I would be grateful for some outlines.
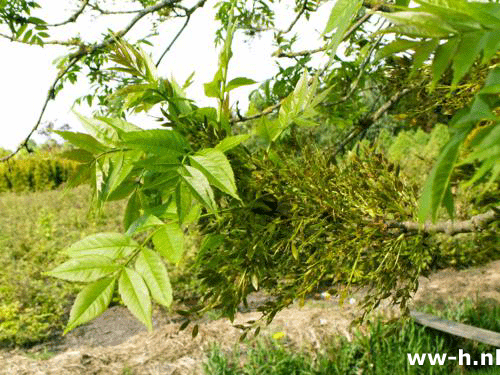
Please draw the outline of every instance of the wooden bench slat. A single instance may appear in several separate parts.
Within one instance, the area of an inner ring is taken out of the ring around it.
[[[430,314],[415,311],[411,311],[410,314],[415,321],[420,324],[449,334],[469,339],[493,346],[500,347],[500,333],[495,332],[484,329],[478,328],[468,325],[443,319]]]

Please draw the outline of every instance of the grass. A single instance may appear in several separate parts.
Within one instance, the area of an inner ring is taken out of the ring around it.
[[[92,233],[99,232],[121,231],[121,218],[123,214],[123,205],[111,203],[100,218],[89,216],[89,188],[82,186],[63,195],[61,191],[49,191],[23,194],[7,193],[0,193],[0,346],[29,346],[47,339],[60,332],[64,325],[73,299],[80,287],[74,283],[69,283],[47,277],[43,273],[53,268],[65,259],[60,251],[72,243]]]
[[[470,355],[472,360],[480,358],[481,353],[495,353],[495,348],[451,336],[420,326],[412,321],[395,321],[387,322],[379,318],[367,323],[367,335],[358,330],[351,342],[344,338],[337,338],[325,343],[321,351],[317,353],[298,352],[275,340],[263,339],[253,344],[247,344],[247,349],[236,349],[231,352],[223,352],[217,347],[212,347],[204,368],[207,375],[222,374],[226,375],[309,374],[319,375],[323,374],[354,375],[361,374],[382,375],[405,374],[428,374],[432,375],[465,374],[485,375],[500,373],[496,367],[477,367],[461,368],[456,361],[448,361],[442,366],[431,366],[427,360],[423,366],[410,366],[406,353],[446,353],[450,355],[456,354],[460,348]],[[443,317],[474,325],[482,328],[499,330],[500,318],[500,306],[489,301],[473,302],[469,300],[457,306],[449,305],[440,313],[429,306],[426,310]]]

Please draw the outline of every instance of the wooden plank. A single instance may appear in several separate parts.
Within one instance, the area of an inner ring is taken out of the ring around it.
[[[476,341],[493,346],[500,347],[500,333],[495,332],[479,328],[464,324],[442,319],[433,315],[414,311],[409,313],[416,322],[424,326],[428,327],[453,335]]]

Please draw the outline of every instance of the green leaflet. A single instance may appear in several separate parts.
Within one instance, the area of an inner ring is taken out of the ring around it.
[[[130,151],[121,151],[110,154],[105,159],[107,170],[103,170],[104,174],[102,182],[98,188],[99,198],[102,202],[106,201],[109,197],[126,179],[134,168],[134,163],[140,159],[142,152],[135,150]]]
[[[396,26],[390,28],[383,32],[395,32],[408,35],[407,36],[437,38],[446,38],[453,34],[457,33],[457,30],[444,19],[435,14],[416,11],[400,11],[402,12],[388,13],[377,13],[393,22]]]
[[[120,266],[114,263],[112,259],[101,255],[90,255],[71,259],[47,273],[49,275],[63,280],[85,282],[94,281],[106,276],[114,272],[120,268]]]
[[[423,222],[430,216],[434,222],[436,221],[439,207],[443,204],[447,209],[451,217],[453,217],[453,199],[450,190],[449,182],[451,174],[457,160],[460,147],[474,125],[467,125],[461,127],[457,133],[450,140],[441,152],[438,159],[425,184],[419,204],[419,211],[418,216],[420,221]]]
[[[134,191],[131,195],[127,203],[125,211],[123,223],[125,230],[128,230],[132,223],[136,221],[140,216],[141,202],[137,191]]]
[[[119,139],[122,140],[122,137],[123,133],[134,131],[137,131],[144,130],[139,127],[120,118],[112,117],[114,118],[108,117],[97,117],[97,119],[105,123],[111,127],[115,130],[117,134]]]
[[[404,39],[396,39],[396,40],[385,46],[379,49],[375,55],[374,62],[378,61],[399,52],[407,51],[409,49],[414,49],[419,46],[421,42]]]
[[[215,149],[225,153],[226,152],[236,147],[250,138],[250,134],[243,134],[241,135],[229,136],[225,138],[221,141],[215,146]]]
[[[432,83],[432,87],[436,87],[435,86],[450,64],[457,50],[459,43],[458,37],[454,37],[449,39],[446,43],[438,46],[436,50],[435,55],[432,66],[432,72],[433,78]]]
[[[91,153],[92,154],[100,154],[104,152],[109,150],[107,147],[99,142],[93,137],[87,134],[75,132],[63,131],[53,131],[57,134],[75,146]]]
[[[90,181],[92,186],[96,175],[96,166],[95,162],[92,162],[79,165],[73,175],[67,183],[65,189],[65,191],[88,182]]]
[[[198,152],[194,155],[189,157],[192,166],[193,166],[203,173],[208,180],[210,184],[216,187],[223,192],[230,195],[236,199],[240,200],[238,195],[234,176],[232,168],[227,158],[222,151],[216,149],[212,149],[205,149]]]
[[[183,182],[179,182],[176,187],[175,192],[175,200],[177,215],[180,224],[183,224],[186,217],[190,211],[192,202],[192,197],[189,188]]]
[[[164,225],[156,231],[152,238],[155,249],[170,262],[175,264],[179,262],[184,252],[184,236],[182,230],[176,222]]]
[[[185,166],[184,168],[187,173],[185,173],[181,176],[183,180],[191,191],[191,192],[196,199],[207,208],[210,212],[215,213],[216,211],[216,203],[215,203],[213,191],[208,180],[203,173],[199,170],[193,167],[189,166]]]
[[[467,33],[463,34],[456,53],[453,59],[453,63],[452,64],[454,73],[453,78],[452,87],[456,87],[459,82],[469,70],[479,54],[483,50],[486,41],[484,32],[480,31],[481,32]]]
[[[139,246],[137,242],[125,235],[118,233],[101,233],[89,236],[75,243],[68,248],[67,248],[66,252],[70,257],[74,258],[92,255],[98,255],[105,256],[112,259],[116,259],[130,254]]]
[[[85,129],[89,134],[107,146],[111,146],[116,145],[119,140],[118,134],[115,129],[114,129],[104,122],[98,119],[94,119],[86,117],[82,115],[75,111],[73,112],[78,118]]]
[[[213,98],[220,98],[222,94],[221,91],[222,73],[220,69],[215,75],[212,81],[204,84],[204,92],[205,96]]]
[[[126,267],[120,275],[118,289],[121,297],[125,305],[134,316],[144,324],[145,324],[149,331],[152,331],[152,307],[149,292],[146,284],[140,274],[134,270]]]
[[[337,0],[334,5],[324,31],[323,35],[327,34],[334,31],[326,50],[330,52],[330,58],[327,66],[330,66],[333,62],[335,58],[337,49],[342,41],[347,30],[353,19],[357,14],[363,3],[361,0]]]
[[[436,48],[439,44],[439,39],[432,39],[430,40],[421,42],[415,49],[415,53],[413,57],[414,61],[412,69],[412,75],[417,71],[417,69],[421,68],[424,64],[430,57]]]
[[[345,24],[347,19],[348,24],[357,12],[362,4],[362,1],[342,0],[337,0],[331,11],[329,19],[324,29],[323,34],[329,33],[337,29],[337,33]]]
[[[437,44],[435,50],[430,43],[421,52],[420,61],[415,63],[420,64],[434,51],[435,55],[432,68],[433,74],[433,88],[451,63],[453,68],[453,77],[452,86],[455,87],[469,70],[479,56],[483,54],[483,63],[487,63],[500,47],[500,5],[461,1],[427,1],[419,0],[415,2],[422,6],[415,8],[408,8],[403,12],[383,13],[378,14],[392,21],[395,25],[384,30],[383,33],[396,33],[417,38],[430,38],[448,40],[443,44]],[[394,46],[397,46],[397,42],[393,42]],[[390,52],[390,47],[385,51]],[[403,44],[409,42],[404,40]]]
[[[228,82],[226,86],[225,91],[226,93],[243,86],[251,85],[257,83],[255,80],[243,77],[237,77],[239,78],[235,78]]]
[[[153,215],[149,214],[145,214],[133,222],[128,228],[126,234],[129,236],[147,231],[153,228],[155,228],[164,224],[159,218]]]
[[[167,271],[161,257],[154,251],[147,249],[143,249],[137,258],[135,266],[138,273],[142,276],[148,287],[152,297],[158,303],[168,307],[171,305],[173,299],[171,286]]]
[[[95,282],[85,287],[77,296],[70,313],[70,318],[64,333],[65,334],[76,327],[85,323],[101,315],[107,308],[111,300],[115,285],[116,278],[105,278]]]
[[[153,130],[148,130],[128,132],[122,134],[123,144],[124,147],[133,148],[147,152],[162,155],[173,152],[179,155],[183,155],[190,147],[187,141],[177,132],[173,130],[159,129],[151,129]]]
[[[95,160],[93,154],[83,149],[73,149],[71,150],[65,151],[59,155],[62,157],[62,158],[75,161],[81,163],[90,163]]]

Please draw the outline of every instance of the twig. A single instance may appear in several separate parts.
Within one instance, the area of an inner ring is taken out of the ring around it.
[[[172,7],[176,3],[183,0],[163,0],[157,4],[143,9],[139,12],[136,15],[124,28],[106,39],[100,43],[92,46],[83,46],[76,52],[70,55],[70,58],[74,58],[79,57],[93,53],[100,49],[104,48],[114,43],[118,39],[122,37],[128,33],[134,26],[137,22],[147,15],[167,7]]]
[[[0,162],[5,162],[9,160],[13,157],[22,149],[28,147],[28,142],[33,134],[38,128],[41,123],[44,114],[48,104],[51,99],[54,99],[54,91],[57,84],[64,75],[78,62],[80,58],[73,58],[68,64],[65,69],[59,72],[56,78],[53,82],[47,93],[47,95],[41,111],[37,121],[27,136],[19,145],[15,151],[4,157],[0,159]]]
[[[366,58],[360,67],[359,72],[356,78],[352,83],[347,94],[336,102],[327,104],[328,107],[337,105],[346,102],[352,95],[356,90],[358,86],[365,69],[368,64],[375,49],[380,42],[383,36],[380,36],[377,40],[372,46]]]
[[[290,32],[302,16],[304,13],[306,9],[306,5],[307,1],[304,1],[304,3],[301,9],[297,14],[295,18],[291,23],[287,29],[277,32],[281,35],[286,34]]]
[[[363,1],[363,5],[364,7],[372,10],[373,11],[379,11],[387,13],[393,12],[393,9],[389,6],[379,2],[368,1],[368,0],[367,1]]]
[[[186,17],[187,17],[185,22],[179,31],[157,61],[156,66],[158,67],[164,57],[168,52],[183,32],[187,26],[190,20],[192,14],[199,8],[203,7],[206,1],[207,0],[201,0],[191,8],[189,9],[184,9],[186,13]]]
[[[43,41],[44,46],[45,45],[51,45],[72,46],[78,46],[82,43],[78,40],[70,40],[66,41],[54,40]],[[27,41],[25,42],[14,37],[6,34],[0,33],[0,37],[10,40],[10,41],[19,43],[24,44],[32,45],[33,44]]]
[[[96,3],[94,4],[90,4],[89,6],[94,10],[104,15],[109,15],[128,14],[133,14],[141,12],[143,9],[130,10],[124,11],[113,11],[105,10],[99,7],[99,6],[96,1]]]
[[[251,120],[259,118],[271,113],[275,110],[280,108],[281,104],[281,100],[280,102],[272,106],[267,108],[263,111],[259,113],[252,116],[247,117],[243,117],[239,116],[239,118],[230,120],[232,124]],[[367,14],[359,19],[346,33],[346,34],[342,40],[346,40],[352,33],[371,17],[371,14]],[[326,46],[321,48],[316,50],[309,50],[308,54],[326,50]],[[303,56],[304,50],[300,53],[296,54],[296,56]],[[285,57],[294,57],[292,52]],[[282,57],[285,55],[280,54],[276,54],[277,57]],[[370,53],[371,54],[374,48]],[[359,82],[360,76],[358,80]]]
[[[59,23],[49,24],[44,24],[44,26],[51,27],[56,27],[65,25],[69,23],[75,22],[78,18],[83,12],[87,6],[89,4],[90,0],[84,0],[80,8],[66,20]]]
[[[231,124],[243,122],[252,120],[260,118],[267,115],[280,108],[282,101],[278,102],[278,103],[266,108],[265,110],[254,115],[246,117],[239,116],[239,118],[234,118],[230,120]]]
[[[338,144],[334,152],[329,158],[330,162],[333,162],[338,154],[342,152],[347,144],[364,131],[365,131],[375,123],[397,102],[405,95],[414,88],[406,88],[400,91],[399,91],[393,95],[390,99],[380,106],[378,110],[369,116],[360,120],[353,130],[349,134],[343,141]]]
[[[171,42],[164,51],[156,63],[156,67],[158,67],[164,57],[168,52],[180,36],[187,26],[190,20],[191,15],[189,13],[183,25],[179,31],[175,36]]]
[[[461,233],[468,233],[481,231],[493,222],[500,219],[500,207],[495,207],[485,213],[476,215],[467,220],[454,222],[450,220],[433,224],[429,221],[424,224],[410,221],[400,222],[391,221],[384,224],[389,228],[399,229],[406,232],[442,233],[445,233],[451,236]]]
[[[324,51],[328,48],[326,44],[325,46],[314,49],[300,51],[294,52],[280,52],[273,54],[277,57],[282,58],[280,57],[293,58],[302,56],[306,56]],[[373,14],[370,13],[363,16],[351,26],[351,27],[346,33],[343,39],[343,41],[347,40],[360,26],[370,18]]]
[[[281,35],[289,33],[291,31],[302,16],[306,10],[306,1],[299,11],[294,19],[286,29],[280,29],[273,27],[263,27],[247,26],[246,29],[254,32],[258,32],[275,31],[278,36]]]

